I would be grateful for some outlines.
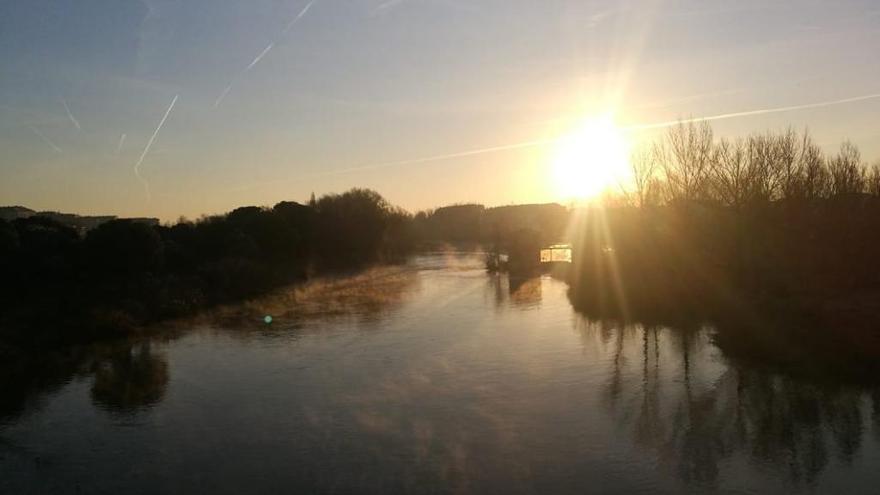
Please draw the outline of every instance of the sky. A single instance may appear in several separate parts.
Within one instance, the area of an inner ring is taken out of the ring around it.
[[[0,205],[21,204],[34,209],[172,219],[224,212],[241,205],[266,205],[359,187],[374,188],[392,202],[412,211],[461,201],[493,205],[560,200],[549,170],[555,140],[589,116],[611,113],[618,127],[631,128],[683,118],[728,115],[712,122],[718,136],[740,136],[759,131],[807,127],[821,145],[833,152],[845,138],[860,146],[865,161],[880,160],[880,5],[875,1],[755,1],[395,0],[0,0]],[[627,132],[634,143],[651,140],[662,127]]]

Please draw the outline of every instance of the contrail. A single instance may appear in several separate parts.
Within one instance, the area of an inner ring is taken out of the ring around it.
[[[241,73],[234,77],[227,87],[225,88],[215,101],[214,107],[218,108],[228,94],[233,88],[237,81],[241,79],[271,51],[278,39],[289,31],[298,21],[304,17],[312,6],[318,0],[310,0],[305,6],[286,26],[281,32],[279,36],[276,40],[269,43],[251,62]]]
[[[297,14],[293,20],[291,20],[282,32],[282,34],[286,34],[300,19],[304,17],[312,6],[317,0],[312,0],[307,3],[303,9]]]
[[[450,153],[403,160],[384,162],[320,173],[306,175],[306,177],[318,177],[327,176],[406,165],[410,165],[510,150],[548,145],[560,141],[562,137],[556,137],[473,149]],[[842,99],[789,106],[760,109],[736,112],[686,119],[646,124],[637,124],[620,127],[622,131],[632,131],[663,128],[685,123],[720,120],[766,114],[786,112],[837,105],[880,98],[880,93]],[[249,188],[258,184],[251,184],[234,189],[236,190]]]
[[[31,125],[27,125],[28,129],[29,128],[56,152],[62,154],[63,150],[54,144],[47,136],[37,129]]]
[[[416,164],[462,157],[507,150],[517,149],[550,144],[558,140],[558,138],[548,139],[529,141],[506,145],[462,151],[453,153],[413,159],[409,159],[372,164],[320,173],[307,174],[303,177],[320,177],[338,175],[352,172],[356,172],[405,165]],[[245,190],[263,183],[270,183],[276,181],[264,181],[266,182],[247,184],[229,190],[236,191]]]
[[[230,92],[232,88],[234,83],[230,83],[219,96],[215,101],[214,107],[217,108],[229,92]]]
[[[81,126],[77,119],[74,117],[65,99],[63,97],[61,100],[64,107],[66,111],[68,117],[77,129],[77,130],[81,130]]]
[[[274,42],[272,42],[249,64],[245,70],[246,72],[253,68],[274,46]]]
[[[125,133],[122,133],[119,139],[116,151],[117,156],[121,151],[127,136]]]
[[[880,93],[842,99],[797,105],[735,112],[687,119],[646,124],[638,124],[620,127],[624,131],[634,131],[670,127],[682,123],[703,122],[766,114],[787,112],[824,107],[861,101],[880,98]],[[379,163],[329,172],[319,175],[332,175],[381,168],[437,161],[500,151],[546,145],[559,141],[562,138],[550,138],[475,149],[452,153],[390,162]]]
[[[649,124],[644,124],[627,126],[622,128],[624,130],[641,130],[668,127],[682,123],[689,123],[720,120],[766,114],[779,113],[831,106],[880,98],[880,93],[835,100],[797,105],[753,110],[737,112],[671,121]]]
[[[559,138],[546,139],[527,141],[511,144],[469,150],[420,158],[386,162],[344,169],[317,174],[315,176],[337,175],[352,172],[391,167],[396,166],[431,162],[501,151],[524,148],[539,146],[553,143],[559,140]]]
[[[376,11],[379,11],[392,8],[402,3],[403,3],[404,0],[388,0],[376,7]]]
[[[152,200],[148,182],[140,175],[140,167],[143,161],[150,149],[155,139],[172,110],[177,100],[179,95],[175,95],[164,115],[148,142],[138,160],[134,166],[134,172],[139,181],[143,184],[148,201]]]

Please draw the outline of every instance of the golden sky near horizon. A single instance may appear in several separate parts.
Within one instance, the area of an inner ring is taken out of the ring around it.
[[[0,55],[6,63],[0,75],[0,204],[20,204],[37,209],[172,218],[222,212],[244,204],[266,205],[359,186],[375,189],[409,211],[457,202],[500,204],[553,201],[594,194],[625,172],[628,150],[664,131],[661,124],[681,118],[709,117],[718,135],[733,136],[789,126],[808,129],[829,152],[847,138],[860,146],[866,160],[880,159],[880,54],[880,9],[870,1],[726,2],[686,1],[593,2],[585,1],[301,0],[230,3],[110,0],[63,6],[41,0],[0,7]]]

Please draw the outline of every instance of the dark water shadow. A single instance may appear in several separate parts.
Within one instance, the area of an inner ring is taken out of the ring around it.
[[[13,423],[19,419],[40,410],[56,392],[74,380],[91,380],[91,402],[99,409],[115,414],[130,414],[149,409],[162,401],[170,379],[167,360],[159,349],[162,343],[153,343],[145,339],[128,339],[117,341],[44,352],[10,353],[0,366],[0,426]]]
[[[577,328],[584,342],[601,342],[610,350],[606,383],[601,395],[603,403],[619,428],[638,447],[654,454],[664,469],[669,470],[686,485],[713,490],[719,488],[724,464],[731,459],[744,459],[754,470],[770,470],[792,488],[810,487],[815,484],[823,472],[833,464],[850,466],[859,455],[870,431],[880,440],[880,388],[825,381],[817,382],[725,359],[712,341],[711,329],[695,330],[633,324],[626,325],[585,321]]]

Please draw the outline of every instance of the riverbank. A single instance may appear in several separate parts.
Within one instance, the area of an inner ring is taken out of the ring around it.
[[[21,346],[43,347],[76,344],[131,334],[150,324],[263,295],[288,284],[305,282],[318,276],[345,273],[385,263],[400,262],[416,250],[410,216],[371,190],[353,189],[345,193],[325,195],[304,205],[293,202],[281,202],[270,208],[246,206],[222,215],[201,218],[195,222],[184,219],[170,225],[155,225],[129,220],[111,220],[100,224],[84,234],[53,219],[35,216],[0,222],[0,338]]]
[[[252,327],[282,324],[285,319],[299,318],[335,312],[342,314],[352,310],[351,305],[355,303],[377,308],[392,302],[395,295],[400,293],[399,287],[413,276],[405,261],[393,264],[370,265],[357,268],[337,269],[264,289],[235,300],[204,301],[194,296],[185,304],[176,304],[174,309],[147,314],[144,307],[94,308],[89,308],[88,300],[74,294],[62,301],[43,301],[39,304],[20,307],[3,314],[0,329],[0,343],[10,355],[31,350],[61,348],[152,334],[158,326],[171,327],[184,326],[203,321],[228,320],[240,326]]]

